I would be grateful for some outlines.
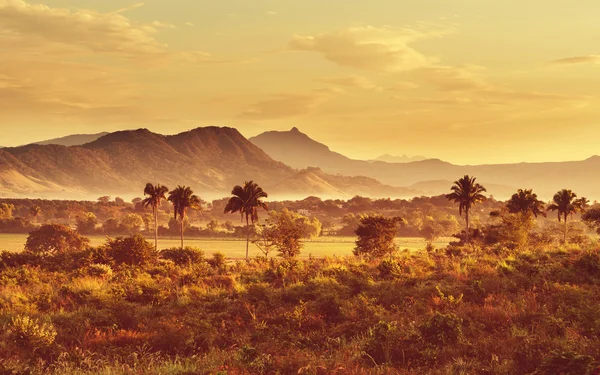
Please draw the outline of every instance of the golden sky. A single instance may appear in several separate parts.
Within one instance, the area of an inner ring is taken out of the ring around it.
[[[339,152],[355,158],[372,158],[384,153],[430,156],[461,164],[532,161],[578,160],[600,153],[600,2],[596,0],[326,0],[150,0],[138,3],[113,0],[46,0],[42,3],[17,0],[0,0],[0,146],[11,146],[64,135],[145,127],[165,135],[207,125],[233,126],[249,137],[266,130],[287,130],[294,126]]]

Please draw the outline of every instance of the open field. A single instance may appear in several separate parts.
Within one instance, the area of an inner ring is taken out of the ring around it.
[[[354,247],[354,237],[323,237],[313,241],[306,241],[300,257],[305,257],[342,256],[351,255]],[[218,252],[225,254],[229,258],[235,259],[245,257],[245,241],[240,239],[225,239],[191,238],[185,240],[185,245],[200,248],[208,255]],[[10,251],[15,252],[22,251],[28,234],[0,234],[0,251]],[[423,249],[426,245],[424,239],[420,238],[404,238],[396,238],[396,243],[400,249],[407,249],[414,250]],[[159,239],[159,248],[163,248],[178,247],[180,243],[179,239],[175,237]],[[106,236],[89,236],[92,247],[100,245],[106,241]],[[444,238],[435,243],[436,247],[442,247],[447,245],[450,240],[449,238]],[[256,256],[261,254],[258,248],[251,244],[250,251],[251,256]],[[148,238],[149,241],[153,242],[153,238]]]

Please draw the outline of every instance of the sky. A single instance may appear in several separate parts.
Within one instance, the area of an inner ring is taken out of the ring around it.
[[[288,130],[295,126],[313,138],[350,157],[364,159],[386,154],[426,155],[461,164],[503,163],[529,161],[581,160],[600,152],[600,3],[596,0],[559,1],[521,0],[149,0],[142,2],[115,0],[47,0],[40,2],[0,0],[0,146],[12,146],[72,134],[142,128],[169,135],[204,125],[233,126],[248,138],[268,130]]]

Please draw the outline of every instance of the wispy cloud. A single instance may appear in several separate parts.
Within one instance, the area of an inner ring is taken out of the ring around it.
[[[423,24],[418,27],[411,28],[407,27],[399,29],[388,27],[379,27],[367,26],[353,27],[343,30],[318,34],[313,36],[295,35],[288,45],[288,49],[294,51],[305,51],[321,53],[326,59],[341,66],[346,66],[359,69],[388,72],[398,72],[410,70],[434,64],[437,59],[424,55],[410,45],[418,40],[443,36],[453,32],[453,28],[427,25]]]
[[[600,64],[600,55],[589,55],[585,56],[578,56],[560,59],[552,61],[551,63],[557,65],[565,65],[588,64]]]

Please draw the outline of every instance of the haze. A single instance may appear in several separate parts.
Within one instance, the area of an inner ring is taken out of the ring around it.
[[[598,153],[600,103],[596,97],[600,90],[599,3],[595,1],[562,2],[526,1],[437,0],[399,1],[390,0],[298,1],[149,1],[141,3],[106,0],[25,2],[18,0],[0,0],[0,146],[13,146],[74,133],[93,133],[143,127],[162,133],[175,133],[199,126],[222,125],[237,127],[247,138],[268,130],[284,130],[295,126],[348,157],[367,159],[383,154],[425,155],[463,164],[579,160]]]

